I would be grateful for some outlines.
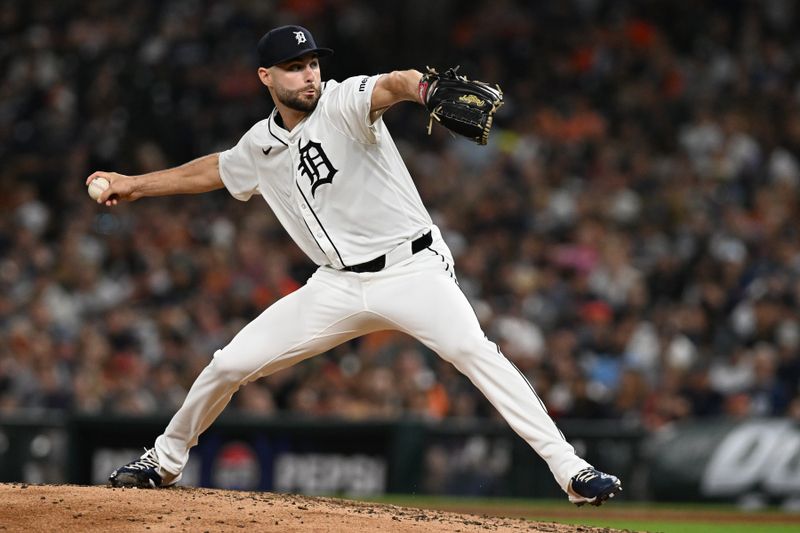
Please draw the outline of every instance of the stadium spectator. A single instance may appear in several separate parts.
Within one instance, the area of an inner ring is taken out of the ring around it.
[[[137,2],[28,2],[7,0],[0,9],[0,414],[46,409],[144,414],[175,407],[210,355],[257,312],[303,283],[313,269],[259,205],[234,205],[223,193],[186,201],[172,197],[110,212],[89,201],[81,184],[90,168],[116,168],[136,174],[232,146],[242,128],[268,112],[268,100],[258,88],[252,45],[266,28],[290,21],[307,25],[343,54],[329,74],[336,78],[356,74],[348,56],[374,73],[403,60],[411,67],[433,58],[440,66],[461,63],[468,76],[499,82],[507,95],[488,146],[479,150],[437,128],[427,138],[421,110],[389,119],[424,201],[453,245],[461,284],[483,324],[538,389],[555,417],[621,417],[651,428],[690,417],[798,415],[800,398],[800,232],[797,228],[800,180],[800,62],[795,35],[800,13],[792,2],[648,2],[646,8],[634,2],[480,2],[465,11],[458,2],[435,2],[438,16],[453,22],[450,32],[430,31],[437,18],[420,17],[412,5],[395,5],[396,26],[382,25],[379,14],[391,1],[237,3],[172,0]],[[407,338],[377,334],[243,388],[230,408],[251,413],[289,413],[354,418],[416,416],[427,418],[493,416],[493,412],[464,378]]]

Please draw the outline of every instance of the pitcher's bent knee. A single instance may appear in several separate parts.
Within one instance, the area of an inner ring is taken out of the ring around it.
[[[210,364],[208,365],[207,370],[213,374],[215,379],[232,384],[243,384],[257,369],[243,363],[242,358],[228,352],[223,349],[216,352]]]
[[[494,344],[489,342],[485,337],[479,337],[471,335],[467,335],[454,338],[449,342],[440,346],[439,355],[444,359],[458,366],[458,363],[467,361],[471,358],[480,356],[480,354],[488,348],[495,349]]]

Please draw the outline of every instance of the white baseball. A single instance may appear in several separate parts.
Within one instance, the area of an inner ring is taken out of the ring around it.
[[[99,177],[92,180],[88,186],[88,194],[92,199],[97,200],[102,192],[109,188],[110,184],[109,181],[101,177]]]

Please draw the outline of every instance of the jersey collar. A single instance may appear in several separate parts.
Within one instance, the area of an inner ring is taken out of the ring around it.
[[[289,137],[289,133],[285,129],[278,125],[276,118],[278,114],[277,112],[277,108],[275,108],[270,115],[267,122],[268,130],[271,136],[284,145],[288,147]]]
[[[277,119],[278,115],[277,109],[276,107],[270,115],[268,126],[271,134],[280,141],[285,144],[292,141],[295,138],[299,136],[304,126],[313,112],[303,118],[291,132],[286,130],[281,124],[282,120]]]

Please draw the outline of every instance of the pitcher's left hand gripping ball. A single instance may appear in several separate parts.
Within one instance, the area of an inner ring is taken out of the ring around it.
[[[441,75],[434,69],[428,67],[427,73],[423,75],[419,83],[419,92],[420,98],[430,112],[430,120],[428,126],[429,135],[434,119],[453,132],[471,139],[481,145],[486,145],[493,122],[494,114],[503,103],[503,93],[499,86],[493,87],[484,82],[467,79],[465,76],[456,74],[458,67],[449,69]]]

